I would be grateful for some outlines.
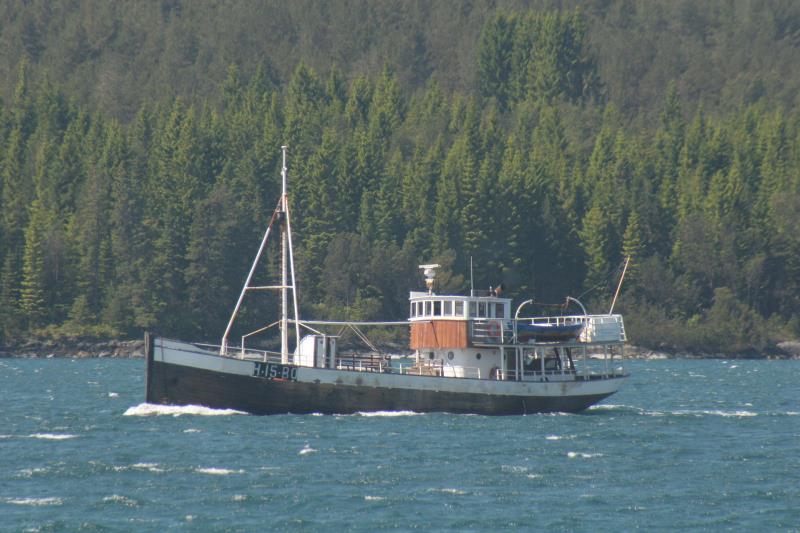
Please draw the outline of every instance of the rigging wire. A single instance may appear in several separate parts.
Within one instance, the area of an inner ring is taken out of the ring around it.
[[[626,261],[623,259],[615,269],[609,272],[609,274],[604,277],[603,281],[581,293],[578,297],[579,300],[583,298],[586,295],[604,286],[607,286],[608,281],[616,277],[623,269]]]

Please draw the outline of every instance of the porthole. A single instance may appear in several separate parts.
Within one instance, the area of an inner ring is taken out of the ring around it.
[[[435,356],[434,353],[435,352],[429,352],[428,356],[430,360],[433,360]]]
[[[447,357],[449,360],[453,360],[454,358],[454,352],[450,351],[449,353],[448,351]]]
[[[482,356],[480,355],[482,354],[478,353],[476,355],[476,359],[479,360],[480,360]]]

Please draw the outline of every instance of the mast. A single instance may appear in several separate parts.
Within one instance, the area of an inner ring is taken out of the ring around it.
[[[288,206],[287,191],[287,178],[286,153],[287,145],[282,147],[282,173],[281,220],[281,322],[280,331],[281,329],[281,361],[284,365],[288,363],[288,253],[289,242],[288,242],[287,219]]]
[[[227,355],[228,338],[243,301],[245,295],[248,291],[259,290],[281,290],[281,316],[278,322],[281,333],[281,360],[283,364],[289,364],[289,307],[288,290],[292,289],[296,344],[300,345],[299,314],[292,243],[291,224],[287,187],[287,173],[286,158],[287,146],[282,146],[282,191],[281,196],[271,218],[261,243],[235,307],[222,338],[220,350],[220,355]],[[281,243],[281,285],[265,286],[252,286],[251,282],[260,258],[264,250],[274,223],[280,225]],[[242,343],[242,352],[244,355],[244,337]],[[288,282],[291,275],[291,284]]]

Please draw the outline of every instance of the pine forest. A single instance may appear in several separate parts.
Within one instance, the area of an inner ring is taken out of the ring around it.
[[[147,330],[170,336],[218,342],[280,193],[281,145],[287,145],[299,295],[304,318],[406,319],[408,291],[423,287],[419,263],[440,263],[441,290],[469,291],[471,260],[476,289],[504,284],[511,298],[556,304],[573,295],[595,312],[607,311],[627,256],[630,262],[615,310],[624,313],[630,341],[658,350],[752,355],[774,353],[779,343],[800,338],[800,7],[793,2],[475,2],[163,2],[11,2],[0,11],[0,343],[30,338],[132,338]],[[240,332],[271,322],[277,315],[276,294],[246,300]],[[256,275],[266,283],[280,276],[276,245]]]

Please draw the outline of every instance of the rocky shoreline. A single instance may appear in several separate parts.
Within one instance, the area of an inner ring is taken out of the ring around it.
[[[0,347],[0,358],[140,358],[144,357],[144,341],[140,339],[130,340],[78,340],[60,341],[31,339],[14,345]],[[666,359],[800,359],[800,341],[778,343],[776,352],[765,354],[738,354],[671,352],[661,351],[630,345],[626,346],[626,358],[651,360]]]
[[[33,358],[144,358],[144,340],[125,340],[85,341],[81,340],[69,341],[39,340],[30,340],[17,344],[0,348],[0,357]]]

